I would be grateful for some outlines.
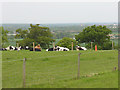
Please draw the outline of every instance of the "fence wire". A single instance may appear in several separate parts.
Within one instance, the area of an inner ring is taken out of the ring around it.
[[[78,78],[77,77],[78,67],[78,53],[82,52],[81,53],[80,58],[82,64],[80,64],[80,76],[86,75],[90,73],[106,72],[106,68],[107,69],[108,69],[107,71],[111,71],[113,67],[114,66],[116,65],[116,61],[111,60],[114,59],[116,59],[116,56],[114,54],[116,53],[115,49],[113,52],[111,49],[111,51],[107,52],[108,51],[97,51],[97,54],[95,51],[91,51],[87,52],[88,51],[81,52],[75,51],[77,52],[72,51],[68,52],[38,52],[22,51],[16,52],[12,51],[8,52],[2,52],[4,53],[3,57],[2,66],[3,71],[2,74],[3,77],[2,78],[3,88],[18,88],[23,87],[23,62],[24,58],[26,58],[25,71],[25,86],[26,88],[33,87],[36,85],[39,85],[39,87],[46,87],[43,85],[47,85],[51,86],[58,82],[63,81],[74,79]],[[103,62],[98,62],[98,60],[96,60],[96,56],[100,56],[100,60]],[[111,56],[105,57],[104,56],[111,52],[112,51],[112,54]],[[105,58],[111,59],[106,61],[104,61]],[[104,66],[104,64],[109,64],[108,66]],[[96,67],[102,67],[101,69],[98,68],[98,70]],[[86,60],[86,57],[90,57],[88,58]],[[90,60],[93,60],[91,63]],[[102,66],[98,65],[101,64]],[[89,63],[88,61],[89,59]],[[96,64],[93,64],[94,63]]]

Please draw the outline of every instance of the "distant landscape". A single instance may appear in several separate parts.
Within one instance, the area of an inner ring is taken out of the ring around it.
[[[107,1],[109,0],[96,0],[99,2],[93,2],[93,0],[86,1],[82,0],[78,2],[74,0],[73,1],[57,2],[50,1],[42,2],[35,2],[35,0],[30,0],[30,2],[23,1],[21,2],[2,2],[1,10],[2,15],[0,18],[2,20],[0,26],[0,32],[2,40],[1,43],[0,51],[2,54],[1,69],[1,73],[2,89],[13,88],[27,88],[25,89],[34,88],[41,88],[39,89],[46,88],[56,88],[54,89],[61,88],[91,88],[100,89],[104,88],[109,89],[118,89],[119,86],[118,81],[118,73],[120,70],[120,68],[118,56],[120,56],[118,41],[120,34],[118,34],[118,10],[119,6],[117,1],[113,0]]]
[[[64,37],[74,38],[75,35],[79,34],[79,32],[81,32],[85,27],[90,26],[95,24],[96,25],[100,25],[104,26],[102,25],[108,26],[106,27],[112,31],[111,38],[111,40],[115,42],[115,44],[118,44],[118,28],[117,23],[63,23],[61,24],[40,24],[40,26],[49,27],[51,32],[52,32],[53,36],[53,39],[56,39],[56,43],[57,42],[63,38]],[[5,28],[4,29],[9,31],[8,35],[9,43],[9,44],[14,46],[16,45],[16,41],[18,41],[18,39],[14,39],[14,36],[16,32],[15,31],[20,28],[20,29],[24,30],[28,30],[28,29],[30,26],[30,24],[3,24],[1,25]]]

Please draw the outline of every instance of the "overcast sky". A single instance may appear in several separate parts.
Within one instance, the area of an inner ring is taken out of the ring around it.
[[[108,22],[117,22],[118,20],[118,3],[116,2],[65,2],[67,3],[63,2],[6,2],[2,3],[2,23],[41,23],[39,24],[48,23],[84,23],[99,22],[103,22],[101,23]]]

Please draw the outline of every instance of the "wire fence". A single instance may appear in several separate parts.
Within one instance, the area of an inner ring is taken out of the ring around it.
[[[72,51],[68,52],[54,52],[56,51],[50,52],[35,52],[25,51],[17,52],[11,51],[13,52],[8,52],[9,55],[6,57],[5,58],[3,54],[2,69],[3,69],[2,76],[2,82],[3,88],[19,88],[23,87],[25,88],[34,87],[38,85],[40,86],[38,87],[45,87],[45,85],[49,85],[49,87],[53,85],[57,82],[69,80],[73,79],[73,80],[78,78],[78,73],[80,77],[87,74],[92,72],[97,73],[96,67],[100,67],[99,66],[99,65],[97,66],[98,62],[95,60],[91,62],[87,62],[85,57],[92,56],[89,58],[96,59],[94,58],[96,57],[91,57],[98,54],[98,56],[103,56],[104,52],[106,52],[108,51],[97,51],[97,53],[94,51],[87,52],[83,52],[82,51],[80,56],[78,55],[80,52],[76,52]],[[105,61],[100,63],[106,63],[110,64],[112,62],[115,66],[116,62],[116,61],[113,62],[113,60]],[[113,65],[110,67],[106,67],[110,70],[112,70],[113,66]],[[108,53],[111,52],[114,54],[116,51],[113,52],[111,49]],[[101,69],[97,72],[104,71],[106,71]],[[83,67],[85,66],[83,65],[91,65],[89,66]],[[102,68],[104,69],[105,68],[104,64]],[[114,55],[112,57],[113,59],[115,58]],[[80,69],[84,67],[84,70]],[[95,64],[94,66],[93,63],[94,62]],[[89,68],[89,71],[87,69]],[[78,61],[81,60],[80,62]],[[92,68],[89,67],[94,67]]]

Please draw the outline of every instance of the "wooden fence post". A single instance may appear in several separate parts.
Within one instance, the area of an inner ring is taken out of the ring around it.
[[[73,41],[72,43],[72,52],[73,50]]]
[[[112,50],[114,50],[114,45],[112,40]]]
[[[53,42],[53,52],[55,49],[55,42]]]
[[[35,51],[35,43],[33,41],[33,51]]]
[[[78,56],[78,72],[77,77],[79,80],[80,74],[80,54],[82,53],[79,53]]]
[[[26,86],[26,58],[24,58],[23,61],[23,88],[27,87]]]
[[[17,43],[17,47],[19,47],[19,43]]]

